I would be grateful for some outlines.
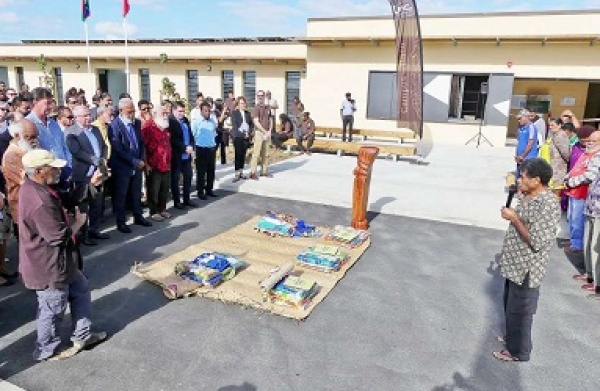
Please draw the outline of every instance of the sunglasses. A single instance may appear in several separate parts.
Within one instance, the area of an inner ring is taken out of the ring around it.
[[[77,101],[74,101],[70,100],[69,99],[68,104],[77,104]]]
[[[75,117],[72,115],[65,117],[70,120],[73,120]]]
[[[149,111],[152,109],[149,107],[145,107],[140,110],[142,111]]]

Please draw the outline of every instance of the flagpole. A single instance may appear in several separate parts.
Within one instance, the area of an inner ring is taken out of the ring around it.
[[[128,35],[126,21],[126,15],[124,15],[123,20],[123,25],[125,41],[125,60],[126,70],[125,68],[127,87],[127,93],[131,92],[130,91],[130,70],[129,66],[128,45]]]
[[[91,65],[90,51],[89,40],[89,34],[88,29],[87,18],[84,22],[85,39],[86,43],[87,59],[87,71],[91,89],[90,88],[90,93],[93,95],[95,92],[95,84],[92,72]]]

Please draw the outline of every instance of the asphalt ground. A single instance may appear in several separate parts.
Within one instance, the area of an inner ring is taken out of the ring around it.
[[[110,229],[111,240],[99,246],[84,248],[86,270],[92,289],[94,329],[108,331],[108,341],[63,362],[35,363],[31,355],[35,340],[36,296],[19,285],[0,289],[0,377],[26,390],[228,390],[481,390],[595,390],[600,374],[598,332],[600,302],[591,301],[571,278],[576,269],[557,248],[552,253],[549,271],[543,284],[539,308],[534,321],[534,349],[530,363],[508,363],[496,361],[490,353],[501,348],[495,336],[502,333],[502,280],[493,264],[502,242],[504,231],[427,220],[371,213],[372,246],[307,320],[300,322],[200,297],[168,302],[159,288],[128,273],[135,262],[152,262],[230,228],[269,209],[291,213],[319,225],[348,224],[351,215],[349,209],[221,191],[222,196],[188,212],[175,212],[175,219],[146,228],[134,226],[134,233],[126,236]],[[67,316],[63,329],[64,341],[68,341],[69,323]]]

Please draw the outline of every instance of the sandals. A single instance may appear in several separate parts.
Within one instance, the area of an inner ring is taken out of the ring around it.
[[[501,361],[508,362],[519,362],[520,360],[516,357],[506,350],[502,350],[500,351],[496,351],[492,353],[494,357],[495,358]]]

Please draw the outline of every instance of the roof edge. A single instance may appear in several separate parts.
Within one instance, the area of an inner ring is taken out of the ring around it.
[[[515,11],[493,12],[454,13],[440,14],[421,14],[418,16],[422,19],[451,18],[465,18],[486,17],[509,16],[529,16],[552,15],[575,15],[599,13],[600,15],[600,9],[593,8],[595,9],[573,10],[558,10],[536,11]],[[359,16],[337,17],[324,17],[308,18],[308,22],[315,21],[340,21],[363,20],[373,20],[392,19],[391,13],[390,15],[370,16]]]

